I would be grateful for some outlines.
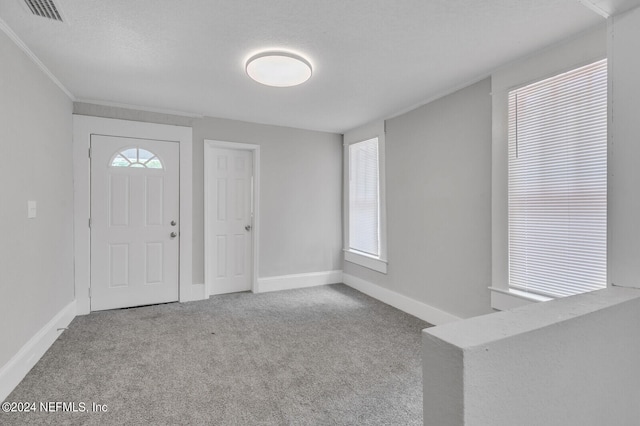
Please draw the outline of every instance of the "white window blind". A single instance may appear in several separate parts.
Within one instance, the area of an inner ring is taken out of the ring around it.
[[[365,141],[349,145],[349,249],[368,254],[375,257],[380,257],[379,228],[379,192],[378,139],[374,138]]]
[[[509,254],[509,284],[511,288],[553,297],[561,297],[606,288],[607,155],[607,61],[603,60],[509,92],[508,154]]]

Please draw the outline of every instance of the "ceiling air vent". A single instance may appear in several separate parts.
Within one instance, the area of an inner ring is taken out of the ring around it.
[[[34,15],[42,17],[51,19],[62,22],[63,20],[61,14],[56,6],[52,0],[25,0],[25,2]]]

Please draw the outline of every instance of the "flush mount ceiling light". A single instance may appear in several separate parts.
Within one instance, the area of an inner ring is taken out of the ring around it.
[[[287,52],[274,51],[260,53],[253,56],[246,62],[246,73],[254,80],[265,85],[277,87],[287,87],[299,85],[307,81],[312,76],[312,68],[310,63],[301,56]]]

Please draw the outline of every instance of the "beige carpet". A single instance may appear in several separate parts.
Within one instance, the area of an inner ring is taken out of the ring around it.
[[[242,293],[212,297],[208,300],[181,304],[176,303],[94,313],[76,318],[6,401],[36,402],[37,413],[0,414],[0,425],[53,424],[292,425],[422,425],[422,390],[420,352],[420,331],[428,324],[343,285],[333,285],[305,289],[260,294]],[[48,413],[41,411],[41,403],[67,403],[66,409],[86,412],[67,412],[60,404]],[[107,412],[92,412],[94,403],[107,407]]]

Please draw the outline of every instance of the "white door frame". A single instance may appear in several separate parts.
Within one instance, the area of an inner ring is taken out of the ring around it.
[[[213,166],[208,159],[211,150],[217,148],[243,150],[247,150],[252,151],[253,157],[253,188],[252,201],[254,209],[253,216],[252,233],[251,231],[253,260],[252,271],[252,292],[259,293],[258,283],[259,233],[259,226],[260,174],[260,145],[210,140],[204,139],[204,221],[205,243],[204,251],[205,267],[205,295],[211,294],[210,282],[209,278],[213,271],[210,256],[213,250],[209,236],[209,232],[211,225],[209,218],[210,217],[209,198],[209,187],[210,183],[208,178],[210,170]]]
[[[193,229],[192,206],[192,128],[186,127],[78,115],[73,114],[74,209],[74,220],[75,292],[77,315],[88,314],[90,310],[90,234],[89,221],[91,194],[90,189],[90,166],[89,151],[91,135],[96,134],[178,142],[180,147],[180,197],[179,297],[180,302],[203,299],[205,295],[196,290],[197,286],[192,286],[192,235]]]

